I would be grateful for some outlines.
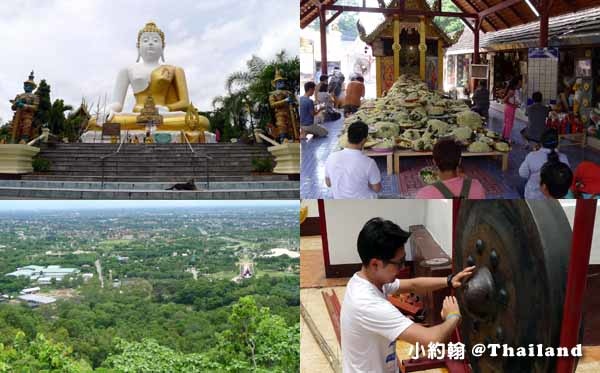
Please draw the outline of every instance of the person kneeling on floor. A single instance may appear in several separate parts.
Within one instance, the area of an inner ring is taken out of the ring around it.
[[[415,198],[420,199],[433,199],[450,198],[473,199],[485,199],[485,191],[479,180],[459,175],[458,171],[461,160],[461,149],[458,143],[453,139],[444,139],[439,141],[434,145],[433,152],[433,160],[439,171],[439,180],[431,185],[425,186],[418,191]]]
[[[351,124],[347,129],[348,144],[343,150],[330,154],[325,165],[325,179],[326,185],[332,189],[333,199],[368,199],[377,198],[377,194],[382,188],[380,171],[375,161],[367,156],[363,154],[362,150],[367,140],[368,132],[368,127],[364,122],[358,121]]]
[[[441,312],[443,323],[429,327],[425,327],[412,321],[387,300],[387,296],[396,293],[425,293],[448,287],[459,288],[472,276],[475,267],[469,267],[458,273],[447,277],[425,277],[400,280],[396,278],[399,272],[403,269],[405,261],[405,244],[410,235],[393,222],[379,218],[373,218],[366,223],[359,234],[357,242],[358,253],[361,259],[362,267],[348,282],[341,309],[340,319],[341,327],[341,342],[344,373],[366,372],[391,373],[398,373],[398,363],[396,355],[396,340],[400,339],[411,344],[419,343],[426,347],[431,342],[447,343],[461,320],[461,313],[455,297],[445,297]]]
[[[543,166],[548,162],[554,163],[561,162],[570,166],[567,156],[563,153],[559,153],[556,149],[559,142],[558,132],[552,128],[547,128],[541,136],[541,140],[542,148],[531,152],[527,155],[519,168],[519,175],[523,178],[527,178],[524,194],[524,199],[544,199],[546,198],[540,187],[540,173]]]
[[[304,84],[305,94],[299,98],[299,112],[302,135],[308,134],[312,134],[318,137],[325,137],[328,133],[327,129],[315,123],[314,116],[320,112],[323,108],[316,109],[313,101],[310,97],[314,94],[316,86],[314,82],[308,82]]]

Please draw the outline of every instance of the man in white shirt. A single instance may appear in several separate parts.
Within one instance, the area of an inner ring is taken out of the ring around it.
[[[325,170],[325,177],[326,185],[332,189],[333,199],[369,199],[376,198],[378,192],[382,189],[380,172],[374,160],[364,155],[362,150],[367,140],[368,132],[368,127],[364,122],[358,121],[351,124],[348,128],[347,134],[348,138],[348,144],[345,149],[332,153],[326,161]]]
[[[358,251],[362,262],[362,269],[354,275],[348,283],[341,310],[341,341],[344,373],[398,373],[395,342],[398,338],[412,344],[418,342],[425,347],[431,342],[447,343],[461,318],[459,307],[454,297],[446,297],[441,312],[444,322],[436,326],[426,327],[416,324],[405,316],[387,300],[387,295],[394,293],[424,292],[436,290],[451,286],[458,289],[472,274],[476,267],[468,267],[461,272],[444,278],[417,278],[400,280],[396,279],[399,270],[403,269],[405,254],[404,246],[410,235],[393,222],[374,217],[366,223],[360,233],[357,242]]]

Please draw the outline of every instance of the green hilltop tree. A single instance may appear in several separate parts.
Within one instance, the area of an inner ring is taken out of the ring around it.
[[[229,321],[229,328],[216,336],[217,344],[209,354],[210,360],[221,364],[232,372],[250,371],[259,372],[290,372],[299,371],[299,324],[289,327],[280,316],[272,315],[268,307],[259,308],[253,296],[244,296],[233,306]]]

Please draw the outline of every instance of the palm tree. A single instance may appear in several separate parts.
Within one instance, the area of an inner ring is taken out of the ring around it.
[[[57,99],[53,103],[49,113],[48,120],[48,126],[52,134],[59,135],[63,132],[65,125],[65,117],[64,113],[73,109],[73,107],[69,105],[65,105],[63,99]]]
[[[233,127],[235,133],[241,134],[246,131],[245,125],[247,120],[245,120],[247,111],[246,100],[246,91],[240,91],[226,96],[218,96],[213,99],[212,105],[215,110],[222,110],[225,114],[224,133],[227,127]]]
[[[253,55],[251,59],[246,62],[247,71],[241,71],[232,73],[227,79],[225,85],[229,93],[232,94],[235,87],[242,89],[244,89],[251,85],[260,75],[264,69],[266,65],[265,61],[259,57]]]

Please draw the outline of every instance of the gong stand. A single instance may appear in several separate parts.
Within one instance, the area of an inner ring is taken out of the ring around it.
[[[422,371],[432,369],[443,368],[447,369],[449,373],[471,373],[471,370],[467,361],[463,360],[438,359],[434,360],[423,357],[424,358],[403,360],[399,363],[399,368],[402,373]],[[460,200],[456,199],[453,201],[452,228],[453,255],[455,251],[454,244],[457,217],[460,206]],[[461,341],[459,329],[456,328],[450,340],[454,343]],[[457,268],[453,263],[453,273],[456,273]],[[465,357],[467,353],[465,350]]]
[[[572,233],[564,211],[557,200],[535,201],[515,200],[478,201],[453,201],[453,273],[475,264],[478,269],[466,285],[455,292],[463,314],[463,321],[450,340],[465,343],[465,361],[420,359],[403,361],[400,369],[405,372],[444,367],[451,372],[467,372],[484,373],[493,372],[572,373],[576,364],[576,358],[490,357],[487,353],[477,359],[470,354],[471,347],[479,343],[487,344],[494,343],[528,347],[529,343],[571,348],[580,341],[582,303],[586,282],[596,209],[596,200],[577,200]]]

